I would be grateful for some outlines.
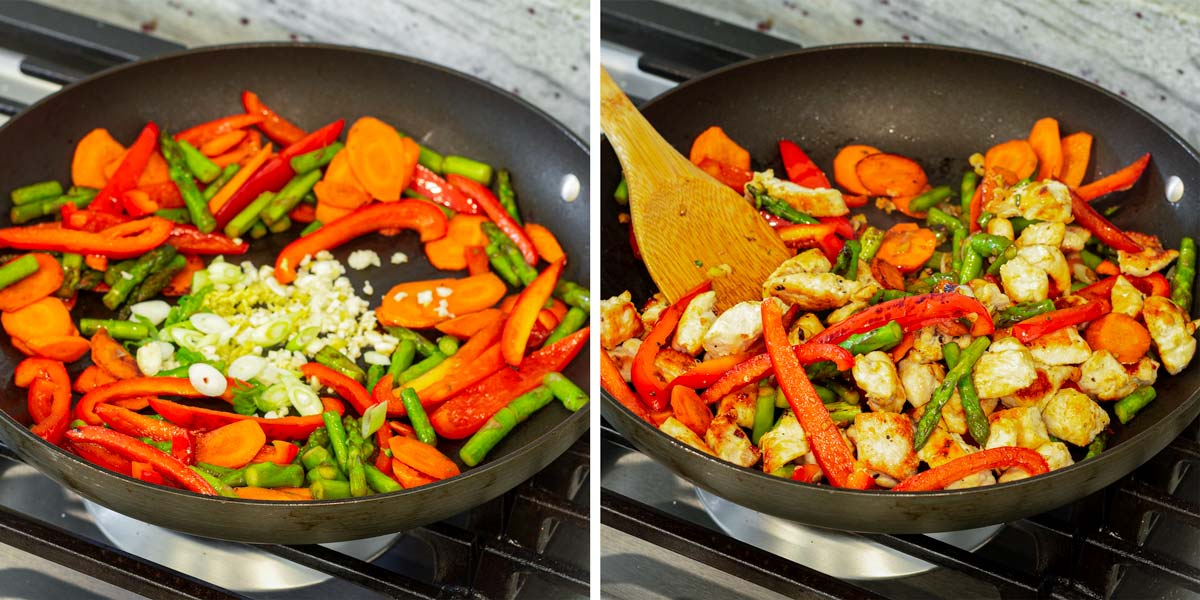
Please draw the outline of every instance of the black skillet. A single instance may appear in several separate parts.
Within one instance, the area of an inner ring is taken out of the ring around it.
[[[581,140],[533,106],[485,82],[421,61],[380,52],[324,45],[258,44],[199,49],[118,67],[71,86],[30,108],[0,129],[0,191],[48,178],[67,182],[74,144],[93,127],[107,127],[117,139],[129,143],[148,119],[173,132],[241,109],[241,90],[254,89],[270,106],[308,130],[340,118],[378,117],[444,154],[461,154],[511,169],[524,216],[555,231],[571,259],[564,275],[587,286],[589,152]],[[317,543],[369,537],[435,522],[490,500],[532,476],[568,448],[588,427],[588,409],[572,414],[555,402],[518,427],[493,450],[484,464],[450,480],[398,493],[346,500],[305,503],[277,503],[208,497],[144,483],[101,469],[30,434],[24,393],[5,379],[0,389],[0,439],[26,461],[82,495],[134,518],[201,536],[261,543]],[[368,236],[333,252],[343,263],[352,249],[371,248],[382,256],[384,267],[348,272],[358,291],[368,279],[374,288],[372,306],[396,283],[448,275],[431,268],[414,233],[394,237]],[[249,254],[235,259],[270,265],[283,245],[298,234],[299,224],[292,232],[255,241]],[[0,336],[0,374],[7,378],[22,355]],[[561,179],[570,173],[579,177],[584,193],[571,204],[560,199]],[[588,355],[586,349],[565,373],[587,389]],[[105,312],[96,297],[84,295],[75,315]],[[388,260],[397,251],[406,253],[411,261],[395,268]],[[460,444],[443,442],[439,449],[455,458]],[[84,367],[86,359],[71,366],[72,376]],[[7,192],[1,210],[7,215]]]
[[[828,173],[837,150],[848,143],[865,143],[919,160],[933,182],[957,184],[969,156],[1005,139],[1024,138],[1037,117],[1057,117],[1064,132],[1087,131],[1096,136],[1088,178],[1112,172],[1147,151],[1154,155],[1149,168],[1135,188],[1103,202],[1125,205],[1114,219],[1119,227],[1158,234],[1167,247],[1177,247],[1180,238],[1200,231],[1200,208],[1194,198],[1200,187],[1200,160],[1193,149],[1155,118],[1121,98],[1077,78],[1032,63],[983,52],[925,45],[870,44],[816,48],[737,64],[684,84],[642,107],[643,113],[671,144],[685,153],[695,135],[717,123],[756,159],[755,169],[773,167],[781,173],[777,144],[780,137],[794,140]],[[1061,506],[1107,486],[1157,453],[1200,413],[1200,368],[1194,364],[1176,377],[1160,371],[1157,399],[1124,428],[1115,422],[1108,449],[1097,458],[1029,480],[981,488],[917,494],[850,491],[791,482],[727,463],[691,449],[651,427],[604,393],[601,414],[633,444],[697,485],[748,508],[808,524],[853,531],[907,533],[957,530],[1013,520]],[[640,303],[656,290],[642,264],[631,256],[627,226],[618,222],[619,206],[608,197],[620,178],[618,161],[606,141],[601,148],[603,298],[629,289]],[[1165,199],[1164,186],[1171,175],[1180,177],[1186,189],[1182,203],[1172,204]],[[889,225],[895,221],[872,208],[867,212],[872,223]]]

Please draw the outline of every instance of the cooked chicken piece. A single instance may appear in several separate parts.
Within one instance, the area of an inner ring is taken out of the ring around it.
[[[1066,252],[1078,252],[1084,249],[1086,242],[1090,239],[1091,235],[1090,231],[1080,226],[1071,224],[1066,227],[1065,234],[1060,246]]]
[[[1066,223],[1072,219],[1072,207],[1069,188],[1060,182],[1051,180],[1045,180],[1012,187],[1004,192],[994,195],[992,199],[984,205],[983,210],[1004,218],[1019,216],[1034,220]]]
[[[750,467],[756,464],[760,457],[759,451],[752,443],[748,436],[737,424],[733,416],[726,414],[715,417],[711,422],[705,436],[705,441],[718,457],[729,462],[745,467]]]
[[[1077,254],[1073,254],[1069,257],[1068,264],[1070,265],[1073,280],[1081,282],[1088,285],[1095,283],[1098,279],[1097,274],[1084,264]]]
[[[765,193],[773,198],[785,201],[795,209],[815,217],[826,217],[846,215],[850,212],[839,190],[826,188],[820,189],[805,188],[789,181],[779,179],[775,177],[771,169],[761,172],[755,172],[752,179],[745,187],[745,197],[754,204],[754,193]]]
[[[1088,445],[1096,435],[1103,431],[1109,423],[1109,417],[1105,410],[1083,393],[1069,388],[1060,390],[1043,406],[1042,415],[1048,432],[1058,438],[1080,447]]]
[[[631,338],[639,336],[643,330],[642,320],[631,300],[631,295],[628,290],[619,295],[602,301],[600,305],[601,321],[601,343],[603,348],[610,350]]]
[[[904,389],[908,402],[914,406],[922,406],[929,402],[934,391],[944,378],[945,372],[943,365],[936,362],[922,362],[911,354],[907,357],[901,360],[898,365],[898,374]]]
[[[1034,359],[1043,365],[1076,365],[1084,362],[1091,356],[1091,350],[1089,346],[1073,325],[1042,336],[1031,341],[1028,347]]]
[[[763,297],[775,296],[806,311],[814,311],[827,310],[845,305],[860,287],[857,281],[848,280],[830,272],[832,265],[819,249],[810,249],[783,262],[763,284]]]
[[[1094,352],[1090,358],[1080,366],[1081,370],[1081,375],[1078,382],[1079,387],[1083,392],[1102,400],[1116,400],[1122,398],[1136,390],[1137,384],[1125,369],[1123,365],[1107,350],[1102,349]]]
[[[1040,245],[1030,245],[1018,250],[1017,256],[1046,273],[1060,291],[1070,290],[1071,278],[1070,268],[1064,255],[1056,246]]]
[[[1012,446],[1034,449],[1050,441],[1040,410],[1036,407],[1031,406],[1001,410],[989,416],[990,432],[985,448],[989,449],[997,447]]]
[[[718,403],[716,415],[728,414],[733,416],[736,423],[741,427],[749,428],[753,427],[756,413],[758,384],[750,384],[721,398]]]
[[[947,431],[961,435],[966,434],[968,430],[960,392],[956,389],[952,394],[950,400],[943,406],[940,423]]]
[[[969,345],[972,339],[971,335],[953,336],[940,330],[935,326],[929,326],[920,329],[914,337],[914,344],[907,356],[915,359],[920,362],[938,362],[944,359],[942,348],[946,343],[953,341],[963,348]]]
[[[1127,365],[1126,369],[1138,387],[1151,386],[1155,384],[1160,364],[1148,356],[1143,356],[1138,363],[1131,365]]]
[[[853,301],[837,309],[832,311],[827,315],[826,320],[829,325],[833,325],[847,319],[857,313],[870,306],[867,302]]]
[[[1012,301],[1017,303],[1038,301],[1046,299],[1049,293],[1049,281],[1045,272],[1019,255],[1001,265],[1000,271],[1001,279],[1006,294]]]
[[[994,217],[987,222],[986,227],[987,233],[1013,240],[1015,235],[1014,227],[1009,219],[998,217]]]
[[[881,351],[874,351],[864,355],[857,356],[851,371],[857,385],[866,392],[868,403],[873,411],[900,412],[903,408],[906,398],[906,393],[890,355]]]
[[[980,398],[1000,398],[1011,395],[1032,383],[1036,378],[1036,369],[1031,353],[1015,338],[1010,337],[993,341],[988,349],[973,367],[973,381]]]
[[[1171,375],[1177,374],[1189,364],[1196,352],[1197,342],[1195,336],[1197,323],[1189,321],[1188,316],[1168,298],[1153,295],[1145,300],[1142,314],[1152,339],[1164,366]]]
[[[1112,312],[1123,314],[1135,318],[1142,312],[1145,296],[1131,283],[1122,275],[1118,275],[1110,294]]]
[[[1049,470],[1053,471],[1073,464],[1073,460],[1066,445],[1061,442],[1049,442],[1034,449],[1046,460]],[[1025,470],[1019,467],[1013,467],[1006,470],[999,479],[999,483],[1004,483],[1024,479],[1030,476]]]
[[[1118,264],[1122,273],[1139,276],[1146,276],[1165,268],[1179,255],[1176,249],[1164,250],[1160,240],[1156,236],[1133,231],[1129,231],[1125,233],[1144,249],[1138,253],[1130,253],[1118,250]]]
[[[987,308],[989,314],[994,315],[999,311],[1012,305],[1012,301],[1003,292],[997,285],[984,279],[974,279],[968,283],[969,288],[975,298]]]
[[[660,430],[679,441],[696,449],[711,455],[716,455],[713,451],[698,435],[685,425],[673,417],[668,417],[659,427]]]
[[[610,356],[618,366],[625,381],[631,381],[631,367],[637,352],[643,341],[637,338],[631,338],[622,343],[612,350],[607,350]]]
[[[873,275],[869,264],[860,260],[856,274],[856,281],[859,286],[858,290],[853,293],[851,299],[857,302],[868,302],[882,287]]]
[[[1017,248],[1035,245],[1048,245],[1056,248],[1061,246],[1064,240],[1067,226],[1061,222],[1041,222],[1028,225],[1016,241]]]
[[[962,439],[961,434],[947,432],[944,428],[935,428],[924,446],[918,453],[919,458],[933,468],[979,450]],[[973,474],[948,485],[946,489],[958,489],[970,487],[978,487],[995,483],[995,476],[988,470]]]
[[[716,300],[716,292],[709,291],[697,295],[688,305],[681,316],[677,327],[672,345],[674,349],[693,356],[701,350],[704,336],[716,318],[714,308]]]
[[[707,354],[707,358],[712,358],[745,352],[761,337],[762,329],[760,301],[744,301],[731,307],[718,316],[704,336],[703,346]]]
[[[812,313],[805,313],[795,320],[788,333],[789,342],[794,345],[799,344],[811,338],[824,330],[824,326],[818,316]]]
[[[1011,395],[1001,399],[1005,407],[1036,406],[1040,409],[1067,381],[1078,380],[1080,369],[1074,366],[1052,366],[1038,365],[1035,381]]]
[[[646,303],[643,307],[641,314],[641,318],[645,331],[651,330],[658,320],[662,313],[669,307],[669,303],[660,291],[653,295]]]
[[[802,457],[809,452],[809,446],[804,431],[793,414],[789,411],[783,415],[775,426],[761,437],[759,447],[762,453],[764,471],[770,473],[787,464]]]
[[[858,460],[869,469],[886,475],[898,481],[902,480],[916,473],[920,461],[913,449],[913,422],[906,416],[898,413],[884,412],[860,413],[855,417],[853,439],[856,448]]]
[[[661,348],[655,357],[654,366],[663,380],[668,382],[695,366],[699,362],[693,357],[689,355],[670,348]]]

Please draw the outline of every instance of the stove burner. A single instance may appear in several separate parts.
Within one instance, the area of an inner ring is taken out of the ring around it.
[[[113,511],[88,500],[83,500],[86,509],[98,527],[113,545],[134,555],[146,557],[160,564],[232,591],[247,593],[287,590],[315,585],[330,579],[331,575],[317,571],[259,549],[252,545],[196,537],[145,523]],[[369,562],[382,556],[403,534],[391,534],[371,538],[321,545],[360,560]]]
[[[875,580],[896,578],[919,574],[935,569],[935,565],[869,540],[858,534],[813,527],[755,511],[733,503],[698,487],[694,490],[705,510],[727,535],[830,576],[852,580]],[[930,537],[970,552],[978,550],[1001,531],[1003,524],[967,530],[926,534]]]

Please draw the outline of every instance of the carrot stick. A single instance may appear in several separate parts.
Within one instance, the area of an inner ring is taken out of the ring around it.
[[[478,311],[495,305],[507,291],[507,287],[503,281],[493,274],[487,274],[456,279],[440,279],[402,283],[392,288],[385,295],[376,313],[379,321],[386,326],[399,325],[412,328],[428,328],[457,315]]]
[[[218,136],[203,144],[199,149],[203,154],[209,157],[213,157],[218,156],[230,150],[244,139],[245,139],[248,133],[246,129],[239,129]]]
[[[865,190],[876,196],[909,196],[917,194],[927,185],[927,177],[921,166],[911,159],[895,154],[879,153],[866,156],[855,165],[855,174]]]
[[[750,169],[750,153],[735,142],[718,126],[711,126],[694,139],[689,155],[689,160],[694,164],[699,165],[706,157],[723,164],[746,170]]]
[[[224,205],[229,199],[266,161],[272,152],[269,144],[262,148],[248,160],[228,182],[213,197],[209,202],[209,209],[214,213]]]
[[[9,336],[25,341],[53,336],[76,335],[77,333],[71,317],[62,300],[55,297],[47,297],[16,310],[0,312],[0,324]]]
[[[239,144],[225,153],[210,158],[214,163],[223,168],[230,164],[239,163],[243,164],[262,148],[261,135],[256,131],[250,130]]]
[[[1059,125],[1056,119],[1046,117],[1036,121],[1030,132],[1028,141],[1035,153],[1038,163],[1036,179],[1040,181],[1047,179],[1059,179],[1063,165],[1063,146],[1060,136]]]
[[[35,272],[13,284],[0,290],[0,311],[14,311],[53,294],[61,287],[64,276],[61,267],[55,259],[48,254],[33,253],[38,266]]]
[[[140,377],[141,373],[132,355],[118,342],[110,336],[104,328],[99,328],[92,337],[91,351],[93,363],[99,366],[117,379],[129,379]]]
[[[1060,177],[1063,183],[1072,188],[1076,188],[1081,184],[1089,165],[1090,153],[1093,138],[1091,134],[1084,132],[1076,132],[1063,138],[1061,142],[1063,164]]]
[[[423,474],[397,459],[392,459],[392,475],[405,489],[409,489],[420,486],[436,482],[438,480]]]
[[[712,412],[708,405],[690,388],[680,385],[672,388],[670,404],[674,417],[698,435],[703,436],[707,430],[713,417]]]
[[[150,398],[151,397],[143,396],[142,397],[128,398],[110,401],[109,404],[133,411],[139,411],[148,407]]]
[[[197,437],[196,442],[196,461],[231,468],[239,468],[249,463],[266,441],[266,436],[261,426],[254,420],[247,419],[234,422]]]
[[[460,471],[455,463],[433,447],[416,440],[400,436],[395,436],[388,440],[394,459],[430,477],[437,479],[444,479],[458,475]]]
[[[1007,141],[994,146],[987,151],[984,164],[985,178],[991,173],[1000,172],[1006,177],[1006,184],[1011,185],[1034,174],[1038,164],[1038,158],[1032,145],[1026,140],[1020,139]]]
[[[1121,313],[1109,313],[1089,323],[1084,337],[1093,351],[1104,349],[1109,351],[1123,364],[1137,363],[1150,349],[1151,338],[1146,328],[1133,318]]]
[[[539,224],[533,223],[526,223],[525,229],[541,259],[549,263],[555,262],[561,258],[565,257],[565,254],[557,239],[549,229]]]
[[[870,193],[860,182],[855,170],[858,163],[864,158],[871,155],[882,153],[879,149],[865,145],[847,145],[840,150],[834,160],[834,169],[835,181],[844,189],[856,195],[869,197]]]
[[[937,245],[936,235],[929,229],[921,228],[912,222],[898,223],[887,231],[881,244],[876,254],[876,258],[894,266],[902,272],[911,273],[921,268],[931,257]]]
[[[105,167],[111,162],[123,156],[125,149],[120,143],[116,141],[106,129],[98,128],[91,131],[78,142],[73,157],[71,170],[73,185],[97,188],[103,188],[109,178],[104,174]]]
[[[374,198],[384,201],[397,201],[411,176],[411,171],[415,164],[404,173],[407,163],[406,150],[403,140],[393,127],[374,117],[362,117],[352,126],[347,135],[345,151],[354,175]]]
[[[439,323],[435,326],[440,332],[462,339],[466,339],[474,335],[485,327],[503,318],[504,314],[499,308],[487,308],[482,310],[462,315],[450,320]]]
[[[248,486],[232,488],[237,496],[242,499],[260,500],[269,501],[281,501],[294,502],[304,500],[311,500],[311,493],[306,497],[293,493],[282,491],[285,489],[298,489],[296,488],[283,488],[277,489]]]

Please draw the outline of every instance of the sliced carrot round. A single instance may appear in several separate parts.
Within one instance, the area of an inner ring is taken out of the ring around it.
[[[502,279],[491,273],[456,279],[450,278],[402,283],[390,289],[385,295],[376,313],[378,320],[385,325],[397,325],[414,328],[429,328],[458,315],[478,311],[495,305],[508,291]]]
[[[749,152],[735,142],[719,126],[711,126],[695,138],[690,150],[689,159],[692,163],[698,165],[706,158],[712,159],[719,163],[735,167],[744,170],[750,169],[751,159]]]
[[[406,152],[401,136],[393,127],[374,117],[364,117],[356,121],[347,134],[346,151],[350,166],[356,178],[374,198],[384,201],[394,201],[399,200],[402,190],[403,171]]]
[[[64,278],[62,269],[58,262],[48,254],[33,253],[38,265],[37,271],[14,284],[0,290],[0,311],[14,311],[47,297],[58,290],[61,286]]]
[[[1034,174],[1038,165],[1038,158],[1033,147],[1027,140],[1017,139],[998,144],[989,149],[985,155],[984,168],[985,172],[997,172],[1003,174],[1006,180],[1006,184],[1011,185]]]
[[[0,323],[9,336],[27,342],[34,339],[77,334],[69,312],[61,299],[54,297],[46,297],[13,311],[0,312]]]
[[[1146,328],[1133,318],[1121,313],[1109,313],[1088,324],[1085,339],[1092,350],[1109,350],[1121,364],[1136,364],[1148,351],[1152,340]]]
[[[855,164],[855,172],[864,189],[874,196],[909,196],[917,194],[928,184],[927,177],[922,167],[912,159],[895,154],[880,153],[867,156]]]
[[[1036,179],[1040,181],[1047,179],[1056,179],[1060,177],[1063,164],[1063,150],[1058,121],[1049,117],[1037,120],[1031,130],[1028,140],[1036,155],[1038,162]]]
[[[931,230],[919,227],[913,223],[899,223],[887,231],[876,255],[878,259],[895,267],[900,271],[906,273],[913,272],[921,268],[932,256],[937,244],[937,237]]]
[[[557,239],[549,229],[539,224],[533,223],[526,223],[525,229],[535,247],[539,256],[545,261],[549,263],[553,263],[564,257],[565,253]]]
[[[109,163],[122,157],[126,149],[110,135],[107,129],[98,128],[91,131],[79,141],[76,147],[72,162],[72,181],[74,185],[97,188],[103,188],[107,181],[108,177],[105,173],[105,168]]]
[[[65,362],[73,362],[79,359],[90,350],[90,345],[87,339],[76,335],[65,335],[63,336],[53,336],[31,339],[26,342],[27,346],[35,355]]]
[[[866,145],[847,145],[840,150],[834,160],[834,172],[835,180],[843,189],[859,196],[867,196],[871,193],[860,182],[855,169],[859,161],[868,156],[881,153],[879,149]]]

